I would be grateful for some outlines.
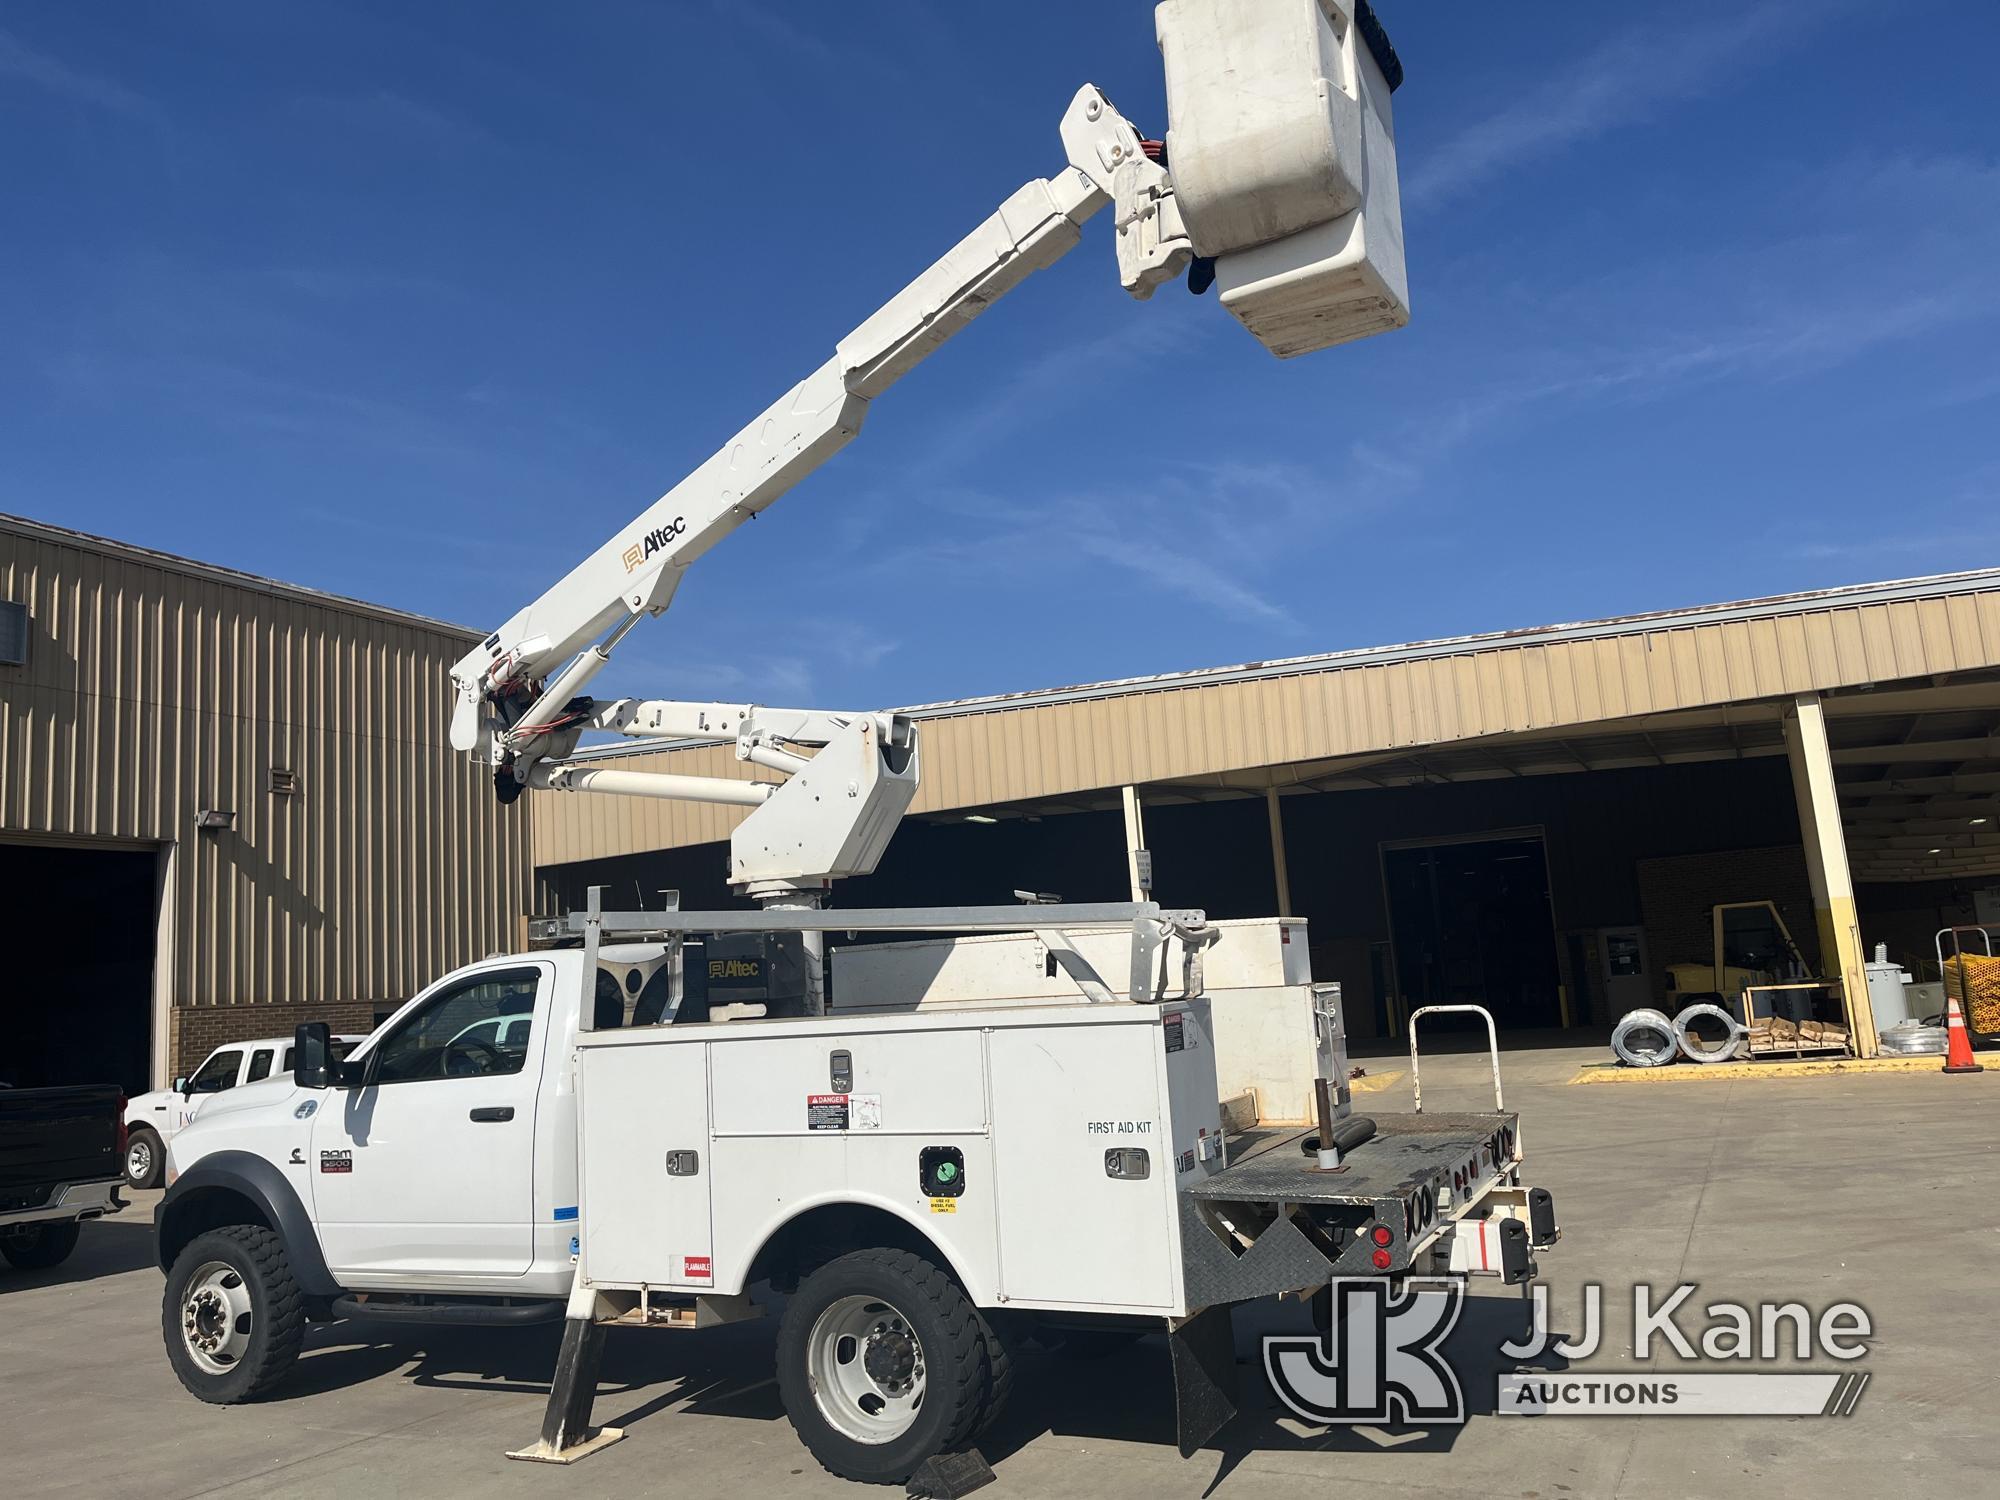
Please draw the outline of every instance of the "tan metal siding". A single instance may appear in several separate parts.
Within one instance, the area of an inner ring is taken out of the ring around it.
[[[1088,698],[941,712],[923,720],[923,782],[913,810],[930,812],[1430,745],[1503,733],[1553,729],[1748,700],[2000,666],[2000,591],[1988,581],[1934,597],[1820,607],[1657,628],[1637,624],[1622,634],[1487,646],[1387,663],[1338,664],[1248,680],[1164,682]],[[724,839],[743,811],[615,798],[537,794],[534,863],[544,866]],[[704,746],[619,759],[620,767],[750,777],[727,748]]]
[[[447,671],[473,637],[423,622],[261,590],[0,524],[0,596],[29,605],[29,664],[0,668],[0,836],[173,844],[171,996],[177,1006],[352,1003],[400,1000],[451,967],[515,943],[528,895],[529,804],[500,809],[484,776],[447,746]],[[198,834],[194,815],[205,806],[236,811],[235,829]],[[273,765],[296,771],[298,792],[279,797],[267,785]]]

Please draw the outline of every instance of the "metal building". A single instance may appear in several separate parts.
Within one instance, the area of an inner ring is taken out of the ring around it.
[[[1874,1047],[1861,966],[1876,941],[1918,970],[1937,926],[2000,918],[2000,569],[924,706],[924,782],[905,830],[876,875],[843,888],[842,901],[1006,900],[1015,886],[1098,900],[1128,895],[1132,847],[1147,847],[1161,898],[1223,915],[1297,914],[1309,917],[1315,976],[1344,983],[1354,1033],[1391,1033],[1416,1004],[1480,997],[1516,1029],[1597,1027],[1665,993],[1669,965],[1708,957],[1712,909],[1734,902],[1771,900],[1821,973],[1845,978],[1859,1050]],[[590,883],[608,883],[620,900],[675,886],[695,905],[724,901],[720,850],[739,809],[538,793],[534,857],[543,909],[574,905]],[[754,778],[727,746],[602,751],[656,769]]]
[[[478,771],[446,746],[448,668],[478,631],[13,517],[0,516],[0,902],[16,934],[0,1022],[0,1081],[118,1080],[133,1091],[184,1073],[219,1041],[288,1033],[308,1018],[358,1031],[450,967],[518,942],[527,893],[528,807],[499,808]]]

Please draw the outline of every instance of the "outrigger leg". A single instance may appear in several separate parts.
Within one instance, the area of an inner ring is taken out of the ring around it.
[[[625,1434],[623,1428],[590,1428],[589,1421],[598,1382],[598,1372],[606,1329],[597,1316],[597,1298],[590,1289],[580,1286],[572,1291],[553,1382],[538,1442],[528,1447],[506,1453],[509,1459],[560,1464],[573,1463],[619,1441]]]

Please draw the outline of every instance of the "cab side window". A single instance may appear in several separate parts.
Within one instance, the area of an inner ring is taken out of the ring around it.
[[[271,1048],[262,1048],[252,1053],[249,1067],[244,1079],[245,1083],[260,1081],[270,1076],[274,1054]]]
[[[439,991],[403,1021],[374,1051],[367,1076],[371,1083],[392,1083],[519,1073],[525,1067],[540,971],[533,967],[482,973]]]
[[[208,1058],[190,1081],[187,1090],[190,1095],[220,1092],[236,1085],[243,1055],[241,1051],[232,1049],[215,1053]]]

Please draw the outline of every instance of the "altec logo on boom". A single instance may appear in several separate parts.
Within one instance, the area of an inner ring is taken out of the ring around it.
[[[656,553],[664,549],[686,533],[687,525],[685,516],[678,516],[671,521],[644,534],[640,542],[624,550],[622,558],[627,573],[635,570]]]

